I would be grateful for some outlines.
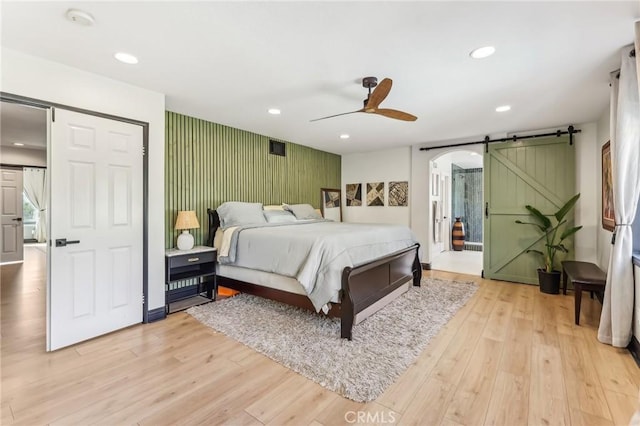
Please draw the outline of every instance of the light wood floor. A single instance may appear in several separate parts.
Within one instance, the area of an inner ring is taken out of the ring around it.
[[[536,287],[484,280],[475,277],[439,272],[426,272],[436,277],[477,281],[480,290],[446,326],[410,368],[376,401],[365,405],[347,400],[203,325],[183,313],[174,314],[164,321],[136,326],[53,353],[44,353],[45,317],[44,254],[28,248],[26,265],[2,267],[1,300],[1,343],[2,391],[0,424],[46,424],[161,425],[184,424],[273,424],[320,425],[376,423],[382,424],[461,425],[625,425],[636,408],[640,372],[628,352],[597,343],[595,335],[600,305],[587,297],[583,304],[582,326],[573,325],[573,296],[540,294]]]

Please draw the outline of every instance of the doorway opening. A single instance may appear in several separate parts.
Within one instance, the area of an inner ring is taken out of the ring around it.
[[[147,320],[147,292],[148,288],[146,264],[147,250],[147,181],[148,123],[8,94],[1,94],[4,113],[13,106],[44,111],[45,145],[55,146],[48,140],[57,141],[55,150],[44,151],[43,169],[50,165],[54,173],[45,182],[53,195],[41,205],[55,214],[49,219],[46,214],[38,221],[50,235],[68,236],[56,239],[55,250],[50,242],[43,247],[26,247],[29,253],[41,252],[44,265],[38,268],[38,277],[28,271],[21,252],[19,261],[8,269],[3,267],[1,271],[13,277],[8,283],[38,282],[47,286],[38,290],[46,304],[46,351],[54,350]],[[22,185],[15,184],[15,205],[21,221],[23,212]],[[21,176],[28,170],[20,159],[6,166]],[[20,222],[20,229],[11,231],[20,243],[14,246],[24,249],[23,226]],[[41,211],[29,192],[25,191],[36,210]],[[96,297],[105,293],[112,297]],[[59,194],[73,194],[70,198]],[[3,166],[8,159],[3,155]]]
[[[483,157],[479,153],[465,150],[446,153],[434,159],[431,165],[431,174],[432,226],[433,232],[431,269],[481,276],[483,264]]]
[[[46,182],[47,168],[47,109],[18,103],[2,101],[0,105],[0,120],[2,124],[0,132],[0,156],[2,160],[2,183],[3,187],[2,214],[2,249],[0,262],[4,264],[33,261],[34,256],[25,253],[35,249],[46,258],[46,234],[48,191]]]

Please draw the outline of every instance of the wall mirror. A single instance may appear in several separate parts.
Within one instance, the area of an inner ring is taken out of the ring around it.
[[[335,189],[321,188],[321,210],[322,216],[326,219],[332,220],[337,222],[341,222],[341,189]]]

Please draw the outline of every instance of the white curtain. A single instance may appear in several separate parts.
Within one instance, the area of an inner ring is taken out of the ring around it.
[[[611,86],[611,152],[613,187],[613,195],[616,225],[608,272],[604,301],[597,338],[602,342],[618,347],[626,347],[631,339],[633,331],[634,284],[632,259],[633,241],[631,225],[634,218],[640,195],[640,94],[637,73],[636,57],[631,56],[633,45],[622,49],[619,79],[616,73],[612,73]]]
[[[47,213],[46,208],[48,203],[47,174],[46,169],[32,168],[24,168],[23,175],[23,181],[24,191],[27,197],[37,210],[38,214],[38,219],[35,230],[35,237],[38,242],[45,242],[47,239],[46,231],[47,227]]]
[[[635,25],[635,47],[636,57],[635,55],[636,61],[636,70],[640,70],[640,21],[637,21]],[[640,72],[637,72],[638,84],[640,89]]]

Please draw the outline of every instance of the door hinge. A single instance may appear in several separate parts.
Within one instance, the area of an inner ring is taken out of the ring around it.
[[[146,149],[144,145],[142,147],[142,155],[145,156],[146,154]]]
[[[142,303],[144,306],[145,302],[145,296],[143,292],[142,297]]]
[[[55,122],[55,107],[53,107],[51,108],[52,114],[52,122]]]

